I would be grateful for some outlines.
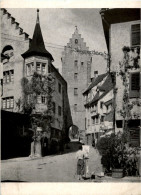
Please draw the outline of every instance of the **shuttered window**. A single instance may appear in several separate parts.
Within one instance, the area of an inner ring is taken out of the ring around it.
[[[129,95],[130,99],[132,97],[139,97],[140,95],[140,73],[138,72],[136,73],[130,73],[130,80],[129,91]]]
[[[140,24],[135,24],[131,26],[131,46],[134,46],[132,47],[136,46],[140,46]]]

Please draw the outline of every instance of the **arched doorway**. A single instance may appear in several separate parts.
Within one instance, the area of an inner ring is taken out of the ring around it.
[[[72,141],[73,140],[79,139],[79,129],[76,125],[72,125],[69,129],[69,137]]]

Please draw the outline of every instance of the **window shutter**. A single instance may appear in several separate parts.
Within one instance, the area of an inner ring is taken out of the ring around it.
[[[132,46],[139,46],[140,44],[140,24],[134,24],[136,25],[132,25],[131,28],[131,42]]]
[[[138,72],[136,73],[130,73],[130,79],[129,83],[130,81],[129,86],[129,97],[132,98],[136,98],[140,96],[140,73]]]

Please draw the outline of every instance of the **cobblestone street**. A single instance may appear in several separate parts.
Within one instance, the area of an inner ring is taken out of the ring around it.
[[[38,182],[76,182],[77,180],[77,176],[75,175],[76,171],[76,160],[75,158],[76,152],[67,151],[70,152],[65,154],[60,155],[48,156],[43,158],[31,160],[29,157],[12,159],[2,161],[2,168],[1,177],[2,181],[17,181]],[[100,157],[94,148],[90,148],[90,153],[89,157],[90,157],[88,164],[89,164],[89,169],[90,173],[94,172],[98,172],[101,171]],[[77,142],[75,143],[70,143],[70,149],[71,151],[71,148],[78,147],[79,144]]]
[[[76,164],[77,162],[75,158],[76,152],[78,148],[79,144],[78,142],[72,142],[69,144],[70,148],[71,149],[67,149],[64,151],[68,153],[57,155],[47,156],[42,158],[34,159],[31,160],[29,157],[20,158],[5,160],[2,161],[1,178],[2,181],[8,182],[12,181],[13,182],[19,181],[24,182],[80,182],[77,178],[76,171]],[[92,147],[90,147],[89,159],[88,161],[89,173],[91,174],[92,172],[99,173],[102,171],[102,167],[100,161],[101,157],[100,157],[98,152]],[[110,177],[105,176],[101,178],[97,176],[95,180],[90,180],[90,179],[80,181],[83,182],[141,182],[141,181],[140,177],[125,177],[121,179],[118,179]]]

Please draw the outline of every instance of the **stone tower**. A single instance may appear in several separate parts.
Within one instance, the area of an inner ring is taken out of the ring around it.
[[[89,51],[89,49],[81,36],[82,35],[78,33],[77,25],[75,31],[72,35],[72,39],[71,37],[68,44],[67,42],[67,46],[64,47],[64,50],[62,54],[62,74],[68,85],[68,93],[71,110],[72,117],[73,121],[73,125],[78,127],[80,135],[81,137],[81,132],[84,132],[85,128],[85,111],[83,97],[82,93],[86,88],[90,82],[91,76],[91,68],[92,60],[91,55]]]

